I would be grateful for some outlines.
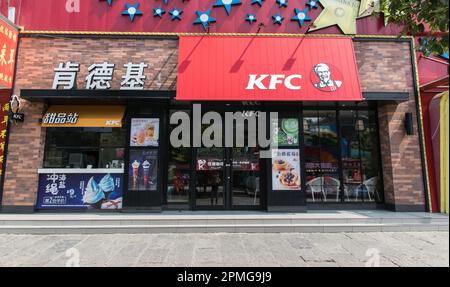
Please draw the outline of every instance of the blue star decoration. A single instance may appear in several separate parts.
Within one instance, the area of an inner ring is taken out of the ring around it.
[[[261,8],[263,4],[263,2],[264,0],[252,0],[251,4],[253,5],[254,4],[258,4]]]
[[[314,9],[313,8],[317,9],[318,7],[319,0],[311,0],[309,1],[305,4],[310,6],[310,10]]]
[[[139,4],[140,3],[137,3],[133,5],[126,3],[126,11],[125,9],[122,13],[122,15],[128,15],[130,18],[131,22],[133,22],[135,16],[138,15],[142,15],[142,12],[138,10]]]
[[[224,6],[226,11],[228,15],[230,14],[231,6],[234,5],[240,5],[241,3],[241,1],[239,0],[217,0],[217,2],[212,6],[216,7],[220,6]]]
[[[300,10],[296,8],[294,10],[295,16],[290,20],[294,21],[298,21],[298,22],[301,28],[303,25],[304,21],[311,21],[311,18],[307,15],[308,9],[308,8],[303,9],[305,10]]]
[[[112,0],[107,0],[108,5],[111,6],[112,2]],[[99,1],[103,1],[105,0],[101,0]]]
[[[256,17],[256,15],[254,14],[249,13],[247,16],[248,17],[244,20],[247,21],[251,24],[257,20]]]
[[[179,9],[178,10],[175,6],[173,9],[169,11],[170,15],[171,15],[171,19],[172,21],[176,19],[181,20],[181,15],[183,12],[183,10]]]
[[[210,10],[208,9],[207,11],[203,12],[199,10],[196,11],[198,17],[194,22],[194,24],[202,24],[204,29],[206,30],[207,25],[212,22],[216,22],[216,19],[211,17],[210,14]]]
[[[284,16],[283,18],[279,13],[277,14],[272,16],[274,23],[275,24],[279,23],[277,24],[281,25],[283,20],[284,20]]]
[[[161,16],[165,13],[165,9],[164,11],[161,6],[160,7],[154,8],[154,12],[153,16],[155,17],[157,16],[161,18],[163,17]]]
[[[284,6],[285,7],[287,7],[287,0],[276,0],[276,1],[279,5],[280,8]]]

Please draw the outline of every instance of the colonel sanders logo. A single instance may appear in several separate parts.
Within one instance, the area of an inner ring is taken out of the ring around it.
[[[320,63],[315,65],[311,74],[311,78],[314,86],[318,89],[322,91],[330,92],[335,91],[342,86],[342,81],[334,79],[333,76],[336,76],[341,79],[340,75],[337,70],[337,69],[330,67],[330,65],[324,63]]]

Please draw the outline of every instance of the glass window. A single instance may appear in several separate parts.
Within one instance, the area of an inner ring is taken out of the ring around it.
[[[125,129],[119,128],[47,128],[44,161],[44,168],[119,168],[123,167],[124,159],[125,133]]]
[[[308,201],[316,202],[339,201],[340,188],[339,173],[339,157],[336,114],[336,111],[304,111],[303,123],[305,142],[304,151],[306,174],[306,185]]]
[[[340,144],[341,148],[343,175],[344,200],[349,202],[382,201],[378,188],[378,155],[376,131],[376,120],[374,111],[361,111],[349,110],[340,112],[341,134]]]
[[[168,175],[167,196],[167,203],[183,204],[187,204],[189,200],[190,172],[191,172],[191,149],[187,147],[181,147],[175,148],[169,143]],[[173,130],[177,125],[169,125],[169,135]],[[171,111],[170,115],[172,115],[175,111]]]

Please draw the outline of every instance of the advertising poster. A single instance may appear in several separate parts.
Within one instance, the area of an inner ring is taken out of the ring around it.
[[[153,191],[157,190],[158,151],[159,150],[153,149],[135,149],[130,151],[129,178],[128,184],[129,190],[140,190],[138,191],[149,190]]]
[[[159,137],[159,118],[133,118],[131,121],[131,125],[130,146],[133,147],[156,147],[160,144],[158,143]]]
[[[61,208],[74,209],[100,209],[104,210],[109,209],[117,210],[122,208],[122,195],[123,191],[122,180],[123,174],[79,174],[57,173],[39,174],[39,187],[37,201],[37,209]]]
[[[294,118],[284,118],[273,124],[273,128],[274,130],[273,135],[273,139],[274,143],[280,147],[287,147],[294,146],[294,147],[299,145],[299,126],[298,119]]]
[[[300,190],[301,188],[300,158],[298,149],[280,149],[272,151],[272,190]]]

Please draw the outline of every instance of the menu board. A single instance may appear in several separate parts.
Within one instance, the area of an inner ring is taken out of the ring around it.
[[[130,147],[157,147],[159,144],[159,118],[134,118],[131,121]]]
[[[298,149],[277,149],[272,151],[272,190],[300,190],[301,188],[300,158]]]
[[[150,190],[152,191],[157,190],[157,181],[158,159],[158,150],[154,149],[131,149],[130,152],[129,176],[128,185],[129,190]]]
[[[273,143],[280,147],[294,147],[299,145],[299,124],[297,118],[284,118],[280,119],[272,124],[273,130]]]

